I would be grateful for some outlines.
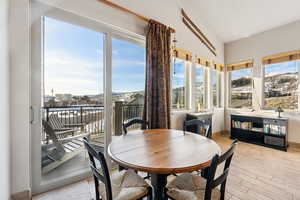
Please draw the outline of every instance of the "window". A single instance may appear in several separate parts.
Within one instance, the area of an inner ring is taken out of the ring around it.
[[[195,71],[195,95],[196,111],[202,111],[206,108],[205,103],[206,105],[206,101],[205,97],[207,96],[206,93],[206,71],[205,67],[201,66],[202,65],[197,65]]]
[[[287,110],[297,110],[298,108],[298,61],[291,61],[289,62],[285,62],[267,65],[265,65],[264,70],[264,90],[265,88],[264,95],[264,109],[276,109],[280,107]]]
[[[218,107],[218,97],[217,82],[218,82],[217,77],[217,71],[215,70],[211,70],[211,85],[212,99],[212,103],[213,107]]]
[[[222,101],[222,74],[220,71],[218,74],[218,92],[219,96],[218,94],[219,99],[218,97],[218,103],[219,107],[222,107],[223,106]]]
[[[185,89],[186,91],[185,82],[185,61],[177,58],[175,60],[174,58],[173,68],[173,72],[172,70],[173,75],[172,82],[172,108],[175,109],[185,109],[186,105],[185,98]]]
[[[218,70],[211,69],[211,83],[212,101],[212,106],[215,108],[221,107],[222,106],[221,99],[221,72],[217,71]]]
[[[229,72],[230,88],[230,102],[229,106],[232,108],[243,108],[247,109],[252,108],[252,70],[251,68],[249,69],[243,69],[231,71]]]

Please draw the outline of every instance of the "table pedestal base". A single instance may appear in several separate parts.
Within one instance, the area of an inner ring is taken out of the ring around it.
[[[167,176],[169,175],[163,174],[151,174],[151,182],[153,189],[153,196],[154,200],[163,200],[167,199],[165,195],[165,187],[167,183]]]

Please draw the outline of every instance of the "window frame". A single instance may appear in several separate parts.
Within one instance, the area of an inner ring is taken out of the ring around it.
[[[223,72],[220,71],[212,68],[209,69],[210,73],[210,77],[209,86],[208,90],[210,98],[210,108],[213,109],[218,109],[223,108],[222,97],[222,86],[221,84],[223,79],[222,76]],[[213,73],[211,72],[216,72],[216,101],[217,105],[215,107],[213,101],[214,100],[213,93],[213,81],[212,83],[213,77],[212,79]]]
[[[197,68],[203,68],[203,77],[204,87],[203,104],[203,109],[202,111],[206,111],[208,108],[208,91],[209,93],[208,86],[208,67],[202,65],[197,63],[195,63],[194,72],[194,78],[193,76],[194,82],[194,89],[192,91],[194,96],[193,101],[194,99],[194,105],[192,105],[196,107],[193,109],[197,112],[202,112],[200,111],[202,110],[198,110],[197,105],[196,99],[197,99],[196,93],[197,93],[196,83],[197,79],[197,74],[196,72]]]
[[[222,71],[218,71],[218,76],[217,80],[218,80],[217,86],[218,84],[218,97],[217,102],[218,100],[218,106],[219,104],[218,108],[224,108],[224,95],[222,95],[224,90],[224,87],[222,87],[222,82],[224,82],[224,72]]]
[[[262,103],[261,110],[265,112],[271,112],[275,110],[276,109],[266,109],[265,104],[265,67],[269,65],[264,65],[263,62],[261,66],[262,68],[262,82],[261,80],[262,85],[261,100]],[[298,78],[298,84],[297,95],[298,93],[297,109],[292,110],[288,110],[284,112],[295,113],[300,111],[300,59],[297,60],[293,60],[297,62]],[[285,61],[288,62],[293,62],[291,61]],[[280,62],[283,63],[285,62]],[[277,64],[279,64],[278,62]]]
[[[179,111],[190,110],[191,108],[190,98],[191,94],[191,78],[190,73],[191,75],[191,70],[192,62],[190,61],[185,60],[172,56],[171,59],[170,75],[171,73],[170,80],[170,90],[171,108],[171,112],[176,111],[174,112]],[[185,87],[184,96],[185,103],[184,101],[184,108],[173,108],[173,81],[174,59],[177,59],[184,62],[184,89]]]
[[[234,110],[238,110],[249,111],[253,109],[253,96],[254,92],[253,83],[254,82],[253,77],[254,71],[254,67],[250,67],[252,68],[245,68],[247,69],[251,69],[251,98],[251,107],[249,108],[237,108],[231,107],[231,95],[232,89],[231,85],[232,77],[232,72],[242,70],[246,70],[244,69],[235,70],[231,71],[227,71],[227,92],[227,109]]]

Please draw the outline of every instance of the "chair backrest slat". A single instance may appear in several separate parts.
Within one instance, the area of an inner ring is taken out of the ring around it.
[[[105,185],[106,195],[106,199],[108,200],[112,200],[112,190],[111,185],[110,176],[107,164],[105,158],[105,157],[101,151],[97,152],[89,143],[87,138],[85,136],[84,141],[84,145],[88,152],[90,160],[90,166],[93,173],[94,180],[95,184],[96,200],[100,200],[99,185],[99,181],[103,183]],[[103,174],[103,176],[99,171],[99,170],[96,165],[96,159],[100,164],[101,170]]]
[[[236,144],[237,144],[237,140],[234,140],[231,146],[225,153],[220,156],[219,155],[215,155],[212,160],[211,163],[210,167],[206,170],[207,172],[206,176],[207,181],[205,193],[205,200],[211,200],[212,190],[216,187],[220,185],[221,185],[221,198],[219,199],[224,200],[225,198],[225,192],[226,182],[228,175],[230,166],[234,152]],[[219,165],[224,162],[225,161],[224,169],[222,174],[216,178],[215,179],[216,172],[218,165]]]
[[[53,128],[56,129],[60,129],[64,128],[63,124],[62,123],[59,119],[58,115],[56,114],[51,114],[49,117],[49,121]]]
[[[97,179],[98,179],[102,182],[104,183],[106,181],[104,177],[104,176],[99,173],[98,169],[97,169],[92,165],[94,164],[90,164],[90,165],[93,175],[97,177]]]
[[[221,175],[217,178],[215,179],[212,185],[212,188],[214,188],[221,184],[225,181],[228,176],[229,172],[229,171],[228,167],[222,174],[223,175]]]
[[[235,144],[238,142],[234,141],[232,147],[231,145],[230,149],[220,156],[218,161],[218,165],[225,161],[226,160],[228,160],[231,156],[232,158],[233,152],[234,154]]]
[[[126,135],[128,131],[128,129],[127,131],[128,127],[129,127],[136,124],[140,124],[142,128],[143,130],[143,128],[148,129],[149,127],[149,123],[147,121],[137,118],[132,118],[134,119],[130,119],[128,122],[123,124],[123,130]]]

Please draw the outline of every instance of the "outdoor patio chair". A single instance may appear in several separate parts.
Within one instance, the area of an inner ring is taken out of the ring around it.
[[[74,129],[78,128],[83,129],[86,124],[84,123],[77,123],[67,124],[63,124],[59,119],[59,118],[58,114],[52,114],[49,116],[49,120],[50,124],[54,130],[56,132],[67,131],[71,131],[69,132],[75,131]]]
[[[74,136],[64,136],[58,137],[57,134],[52,127],[47,121],[43,120],[42,121],[43,127],[45,132],[47,136],[51,142],[51,144],[46,144],[42,145],[42,174],[46,174],[74,157],[84,151],[83,137],[85,137],[89,136],[89,133],[84,133]],[[64,133],[59,133],[62,134]]]

